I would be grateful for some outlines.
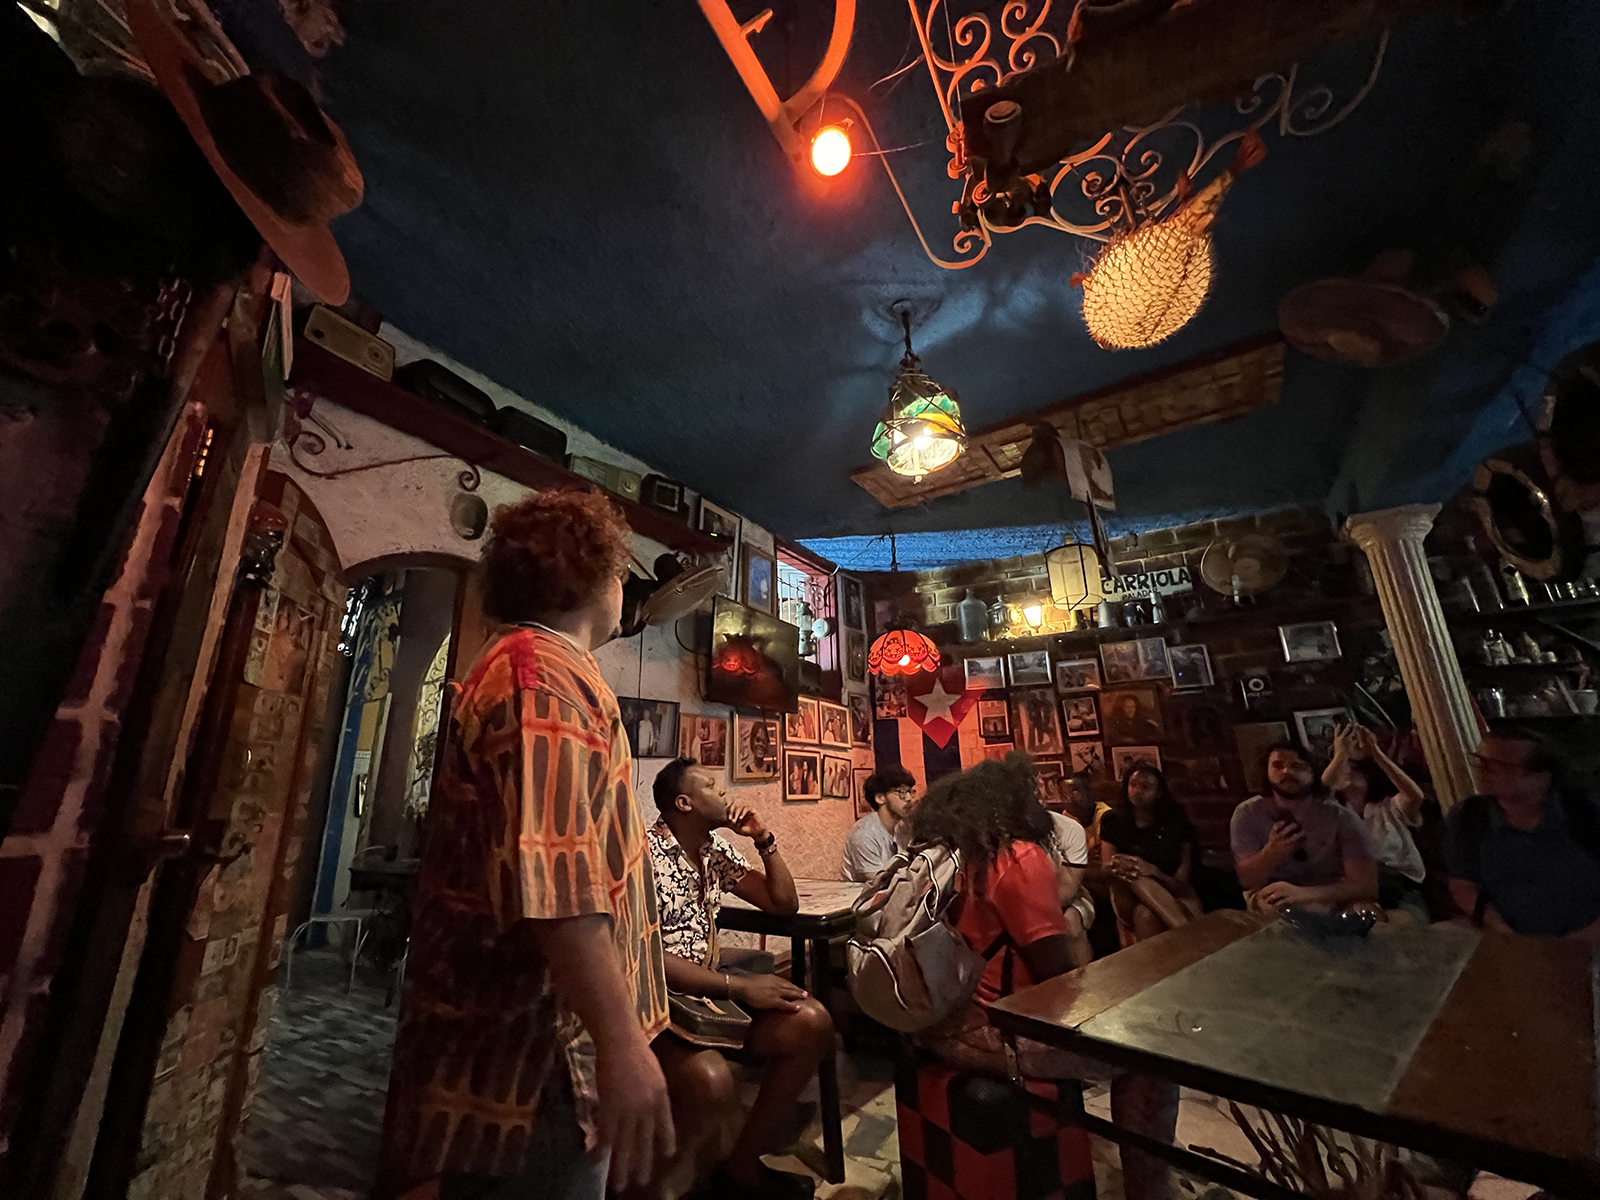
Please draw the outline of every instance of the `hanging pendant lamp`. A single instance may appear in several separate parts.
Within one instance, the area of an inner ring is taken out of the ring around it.
[[[1103,597],[1100,559],[1095,547],[1073,541],[1053,548],[1045,554],[1045,560],[1050,586],[1052,602],[1060,609],[1067,610],[1091,607],[1099,604]]]
[[[871,673],[882,675],[911,675],[923,671],[936,671],[940,663],[940,653],[931,639],[914,628],[915,621],[908,616],[898,615],[888,622],[886,629],[871,645],[868,656],[868,668]],[[898,573],[897,545],[892,531],[889,535],[891,547],[891,574]]]
[[[912,350],[909,309],[901,307],[900,314],[904,330],[905,351],[896,380],[890,388],[889,401],[873,434],[871,453],[884,461],[895,473],[911,477],[915,481],[950,464],[966,450],[967,437],[955,394],[930,378],[921,368],[920,360]]]

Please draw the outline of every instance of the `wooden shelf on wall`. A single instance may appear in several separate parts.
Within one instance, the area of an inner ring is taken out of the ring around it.
[[[1527,617],[1554,618],[1567,613],[1600,615],[1600,598],[1589,598],[1580,600],[1548,601],[1526,605],[1510,606],[1500,610],[1486,611],[1446,611],[1447,624],[1477,627],[1483,627]]]
[[[603,489],[598,484],[528,450],[475,421],[381,379],[302,338],[297,338],[290,383],[430,444],[480,468],[541,491],[560,488],[603,491],[618,505],[633,532],[673,549],[692,554],[721,554],[725,543],[684,524],[665,513]]]

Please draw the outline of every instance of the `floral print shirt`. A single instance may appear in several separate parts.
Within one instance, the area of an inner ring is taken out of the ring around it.
[[[714,964],[716,940],[716,920],[721,907],[723,893],[733,889],[750,869],[747,860],[723,837],[714,831],[702,855],[704,875],[694,869],[670,828],[660,820],[648,832],[648,844],[659,904],[663,947],[668,952],[705,967]]]

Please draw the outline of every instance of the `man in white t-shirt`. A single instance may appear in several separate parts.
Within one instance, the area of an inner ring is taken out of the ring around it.
[[[901,766],[882,767],[863,783],[863,795],[874,811],[860,818],[847,836],[840,879],[851,882],[866,882],[878,874],[909,840],[907,820],[916,800],[916,783],[914,777]]]
[[[1056,864],[1058,893],[1064,913],[1069,941],[1069,954],[1075,967],[1082,967],[1092,961],[1093,955],[1087,932],[1094,919],[1094,903],[1083,883],[1089,862],[1086,831],[1078,821],[1065,814],[1051,810],[1050,814],[1056,834],[1051,844],[1045,847]]]

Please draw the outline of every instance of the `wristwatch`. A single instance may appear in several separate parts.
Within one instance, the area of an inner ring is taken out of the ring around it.
[[[754,843],[756,849],[760,855],[765,856],[770,854],[775,850],[777,841],[775,834],[768,832],[764,840],[758,841]]]

